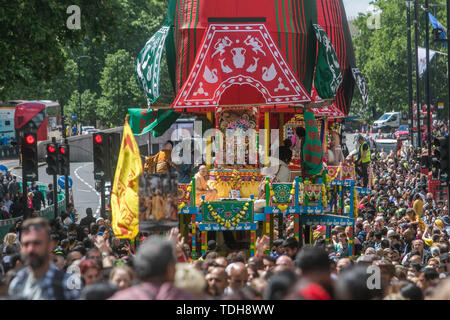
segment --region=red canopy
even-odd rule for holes
[[[343,118],[346,116],[345,115],[340,109],[336,107],[335,103],[332,104],[332,105],[319,108],[313,108],[311,109],[313,113],[317,116],[322,116],[330,118]]]
[[[290,105],[310,102],[312,100],[303,86],[299,82],[272,39],[264,24],[246,23],[239,24],[211,24],[205,34],[188,78],[171,106],[176,109],[189,108],[215,107],[221,105]]]
[[[194,61],[202,45],[202,40],[208,28],[211,23],[264,23],[271,37],[275,42],[283,57],[298,80],[310,94],[313,81],[313,75],[316,58],[316,49],[317,43],[312,24],[317,23],[324,29],[331,41],[336,52],[341,68],[344,81],[336,97],[336,106],[347,114],[352,100],[354,84],[351,68],[355,66],[355,62],[351,38],[344,7],[343,0],[300,0],[296,1],[274,0],[179,0],[170,0],[176,2],[176,9],[173,15],[174,25],[174,38],[169,47],[173,47],[168,58],[168,63],[176,94],[178,94],[187,80],[191,71],[195,66]],[[231,104],[236,95],[235,89],[240,96],[258,97],[261,101],[265,100],[259,91],[246,85],[230,86],[222,95],[221,103]],[[191,112],[201,108],[185,108]],[[204,108],[212,111],[214,107]]]

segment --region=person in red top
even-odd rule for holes
[[[34,196],[33,192],[29,192],[28,194],[28,198],[27,200],[28,204],[28,208],[33,208],[33,200]]]
[[[401,156],[402,141],[399,138],[397,141],[397,158],[398,160]]]

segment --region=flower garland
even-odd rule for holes
[[[305,199],[307,195],[309,197],[306,186],[310,185],[313,183],[310,180],[306,179],[303,184],[302,196],[303,202],[302,200],[301,205],[304,205],[306,203],[306,199]],[[309,203],[309,198],[308,201]]]
[[[208,212],[219,225],[223,226],[228,229],[237,225],[241,220],[248,212],[249,208],[249,202],[246,202],[243,207],[241,211],[236,215],[230,219],[226,219],[217,214],[217,212],[213,209],[212,205],[208,204],[207,207],[210,211]],[[201,204],[202,206],[204,202],[202,199]],[[254,201],[253,199],[252,202]]]
[[[318,199],[320,196],[322,192],[322,187],[321,187],[318,185],[314,185],[310,182],[309,181],[305,181],[306,186],[307,185],[311,185],[312,188],[305,188],[305,192],[308,197],[309,197],[309,201],[314,201],[312,202],[318,201]]]
[[[322,183],[322,206],[325,210],[326,208],[328,203],[327,202],[328,198],[327,200],[327,176],[326,170],[323,170],[322,175],[323,182]]]
[[[299,203],[302,207],[304,204],[304,197],[305,199],[304,192],[304,185],[301,180],[299,184]]]
[[[188,200],[189,200],[190,194],[190,193],[192,190],[192,181],[191,181],[186,189],[187,192],[185,198],[183,199]],[[181,202],[178,206],[179,211],[180,210],[183,209],[186,205],[186,203],[185,202]]]
[[[252,184],[256,182],[257,177],[256,173],[251,175],[251,179],[247,181],[243,181],[241,177],[241,173],[238,170],[234,169],[234,170],[231,174],[227,174],[225,173],[221,175],[217,173],[214,175],[216,179],[216,184],[223,183],[228,184],[231,180],[231,183],[239,183],[240,185],[241,186],[245,184]],[[229,180],[224,180],[224,179],[227,175],[231,175],[231,179]]]
[[[341,170],[341,168],[342,167],[338,166],[336,171],[334,175],[326,173],[325,178],[326,183],[328,186],[331,182],[331,181],[335,180],[338,176]]]
[[[233,170],[231,177],[231,189],[234,190],[239,190],[242,184],[242,182],[240,174],[238,170],[234,169]]]
[[[358,193],[356,188],[354,188],[354,192],[353,207],[353,212],[355,219],[358,215]]]
[[[325,209],[327,205],[327,194],[326,185],[324,184],[322,184],[322,205]]]
[[[312,182],[309,180],[305,180],[303,183],[299,180],[299,204],[304,206],[305,200],[305,194],[309,196],[309,197],[313,196],[317,197],[321,194],[319,193],[316,194],[313,190],[309,195],[305,190],[305,186],[312,185]],[[332,196],[327,194],[331,193],[330,187],[327,190],[327,185],[323,183],[321,187],[322,201],[322,206],[325,207],[327,206],[328,197]],[[269,189],[270,195],[272,202],[276,203],[278,201],[275,195],[272,184],[266,180],[264,183],[269,185]],[[291,203],[295,194],[295,181],[294,181],[291,187],[289,200]]]

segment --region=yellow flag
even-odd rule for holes
[[[139,197],[138,193],[139,183],[139,176],[143,171],[143,167],[139,149],[134,137],[131,128],[126,120],[124,127],[123,136],[119,155],[115,173],[111,196],[112,224],[113,231],[116,237],[122,239],[134,239],[137,235],[139,231]]]

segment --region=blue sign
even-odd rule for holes
[[[77,114],[72,114],[71,116],[72,120],[76,120],[77,118]]]
[[[227,228],[216,223],[200,223],[199,228],[200,231],[243,231],[256,230],[256,223],[240,223],[233,227],[229,228]]]
[[[2,165],[0,165],[0,171],[7,172],[8,170],[8,168],[6,166]]]
[[[66,177],[62,176],[58,179],[58,185],[61,189],[65,189],[65,178]],[[69,188],[73,187],[72,186],[73,182],[71,178],[69,177],[68,176]]]

